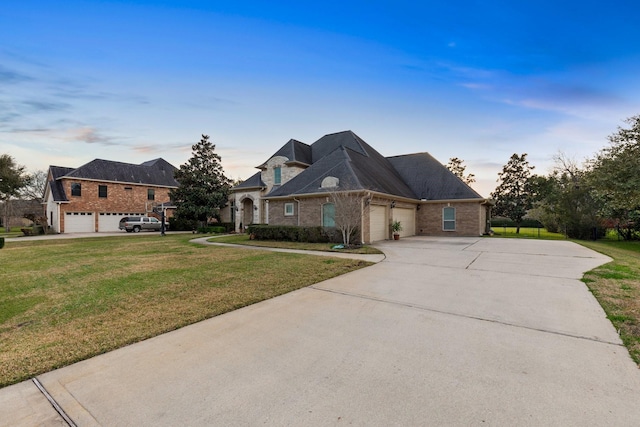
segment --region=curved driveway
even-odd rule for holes
[[[640,416],[640,374],[599,305],[579,278],[586,271],[610,260],[606,257],[567,241],[415,237],[377,244],[387,258],[376,265],[263,302],[40,376],[38,380],[78,425],[393,425],[639,425]],[[30,381],[0,390],[0,425],[12,404],[12,425],[33,422],[55,425],[59,418],[43,413],[43,399]]]

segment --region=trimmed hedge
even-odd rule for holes
[[[198,233],[207,234],[222,234],[226,232],[226,228],[223,226],[208,226],[206,227],[201,227],[197,229]]]
[[[251,225],[247,227],[247,231],[255,240],[274,240],[300,242],[315,243],[332,243],[330,242],[340,243],[342,240],[341,234],[334,228],[326,228],[319,226],[308,227],[296,226],[262,225]]]

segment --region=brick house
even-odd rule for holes
[[[416,153],[385,158],[350,130],[324,136],[310,145],[291,139],[263,164],[257,167],[261,171],[232,189],[230,219],[235,222],[237,230],[250,224],[261,223],[277,225],[332,226],[336,208],[330,197],[332,193],[348,193],[359,200],[360,234],[359,239],[366,243],[392,238],[390,224],[396,220],[402,223],[401,236],[421,235],[442,236],[478,236],[487,233],[491,202],[481,196],[439,162],[427,153]]]
[[[97,159],[75,169],[66,167],[50,166],[44,195],[45,215],[51,228],[58,233],[118,231],[119,222],[122,217],[135,215],[140,216],[153,214],[154,208],[163,207],[168,217],[172,214],[169,190],[177,188],[178,184],[174,177],[175,167],[160,158],[138,165]]]

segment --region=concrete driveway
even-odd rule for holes
[[[500,239],[414,237],[379,244],[387,259],[370,267],[233,312],[37,377],[41,385],[77,425],[133,426],[146,425],[458,425],[595,425],[636,426],[640,424],[640,374],[601,308],[579,279],[583,273],[610,259],[570,242]],[[60,425],[63,421],[31,381],[0,390],[0,425]]]

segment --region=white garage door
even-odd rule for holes
[[[94,232],[95,230],[94,215],[89,212],[68,212],[65,214],[64,231],[66,233],[89,232]]]
[[[120,213],[100,213],[98,217],[98,232],[108,232],[119,231],[119,221],[126,216],[130,216],[128,214]]]
[[[399,220],[403,229],[399,234],[402,236],[411,236],[415,235],[415,209],[399,208],[392,209],[393,221]]]
[[[388,223],[386,215],[387,207],[378,205],[370,205],[370,238],[371,242],[373,242],[388,239]]]

